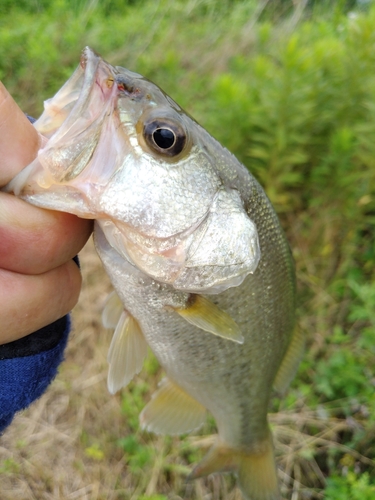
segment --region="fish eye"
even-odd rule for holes
[[[156,145],[162,149],[168,149],[172,147],[175,143],[176,142],[176,138],[175,134],[171,129],[165,128],[158,128],[153,132],[152,137]]]
[[[146,142],[150,148],[157,152],[170,157],[176,156],[182,152],[186,143],[186,134],[181,125],[177,123],[170,121],[154,119],[154,120],[145,123],[143,129],[143,134]]]

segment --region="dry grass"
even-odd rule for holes
[[[107,364],[106,357],[111,335],[101,327],[100,312],[111,286],[90,241],[81,255],[84,284],[80,302],[73,314],[74,328],[60,373],[45,395],[27,410],[19,414],[0,440],[1,500],[103,500],[151,498],[156,499],[240,500],[241,496],[232,477],[218,475],[190,483],[185,480],[191,462],[197,461],[202,452],[196,449],[210,444],[211,437],[164,438],[153,436],[139,431],[135,422],[139,409],[154,388],[159,378],[159,369],[146,369],[122,395],[111,396],[106,389]],[[318,489],[324,487],[324,476],[316,457],[327,453],[332,446],[338,447],[338,435],[350,427],[350,422],[325,417],[311,412],[301,403],[298,412],[284,411],[269,417],[274,430],[276,450],[284,498],[295,500],[324,498]],[[136,452],[121,444],[121,438],[134,436]],[[371,460],[358,456],[356,460],[373,465]],[[201,433],[210,434],[212,427],[208,424]],[[133,458],[137,453],[144,454],[144,461]]]

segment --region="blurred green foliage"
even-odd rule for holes
[[[16,4],[10,0],[0,2],[0,77],[25,111],[36,116],[41,112],[43,100],[51,96],[72,73],[84,45],[90,45],[113,64],[119,64],[141,73],[157,83],[239,158],[261,182],[280,215],[295,256],[299,284],[299,322],[307,337],[307,354],[283,407],[299,405],[313,409],[327,418],[349,422],[347,430],[337,434],[329,449],[312,444],[305,452],[316,459],[328,482],[304,476],[301,481],[312,488],[326,488],[326,499],[374,499],[375,475],[371,463],[375,455],[374,417],[375,413],[375,84],[375,6],[373,1],[299,1],[258,2],[254,0],[217,1],[211,0],[55,0],[21,0]],[[129,430],[138,431],[138,416],[150,387],[149,383],[137,382],[124,394],[121,404]],[[154,452],[135,435],[118,440],[117,445],[124,453],[130,468],[144,467],[153,457]],[[146,371],[149,379],[159,370],[153,359],[149,358]],[[313,425],[305,430],[312,435],[317,432]],[[347,456],[355,460],[350,466],[344,464]],[[91,446],[87,451],[93,455],[99,450]]]
[[[341,500],[345,499],[356,500],[373,500],[375,496],[375,482],[371,481],[369,474],[365,473],[360,477],[350,470],[346,477],[334,477],[329,479],[327,488],[325,494],[325,500]]]

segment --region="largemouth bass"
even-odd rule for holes
[[[45,111],[34,125],[48,140],[36,159],[8,185],[7,190],[40,207],[69,212],[82,217],[96,219],[94,233],[95,245],[116,292],[108,301],[103,316],[105,326],[116,328],[109,352],[108,388],[112,394],[124,386],[140,371],[149,345],[167,375],[139,417],[143,428],[161,434],[180,434],[196,429],[205,421],[207,409],[214,416],[218,430],[217,442],[190,476],[194,478],[221,471],[235,471],[244,496],[252,500],[273,500],[280,499],[271,433],[267,422],[267,409],[273,386],[282,393],[295,373],[302,350],[302,338],[294,333],[295,279],[291,254],[277,217],[264,191],[252,175],[236,159],[154,84],[137,74],[123,68],[112,66],[87,47],[76,71],[56,95],[45,103]]]

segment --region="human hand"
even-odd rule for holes
[[[28,335],[60,318],[70,311],[78,300],[81,284],[81,275],[78,267],[72,259],[85,244],[92,230],[92,221],[80,219],[70,214],[42,209],[31,205],[9,194],[0,192],[0,345]],[[6,185],[17,173],[34,159],[43,139],[38,134],[0,81],[0,188]]]

